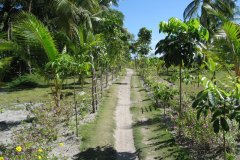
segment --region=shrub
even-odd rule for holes
[[[26,74],[24,75],[19,77],[8,84],[8,88],[34,88],[38,86],[44,85],[44,78],[38,74]]]

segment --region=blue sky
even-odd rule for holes
[[[159,34],[158,27],[160,21],[166,21],[170,18],[172,17],[176,17],[182,19],[183,12],[186,7],[192,0],[120,0],[118,8],[116,9],[121,11],[125,15],[125,19],[124,22],[125,26],[129,31],[129,32],[134,34],[136,39],[140,28],[145,27],[152,30],[152,48],[154,48],[156,43],[164,36]]]
[[[160,35],[158,30],[158,26],[161,20],[162,21],[168,21],[168,19],[172,17],[176,17],[180,19],[183,19],[183,12],[186,7],[192,0],[119,0],[119,7],[116,8],[121,11],[125,16],[125,27],[128,28],[129,32],[133,33],[136,39],[138,31],[141,27],[145,27],[152,30],[152,48],[154,49],[157,42],[164,37],[164,35]]]

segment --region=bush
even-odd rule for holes
[[[34,88],[39,86],[44,85],[44,78],[38,74],[26,74],[24,75],[19,77],[8,84],[8,88]]]

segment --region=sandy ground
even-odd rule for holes
[[[23,128],[23,126],[21,123],[22,121],[26,121],[28,119],[29,113],[29,112],[22,110],[17,111],[11,110],[7,110],[9,111],[5,111],[2,113],[0,113],[0,145],[8,145],[13,143],[14,141],[14,132],[18,130]]]
[[[120,86],[119,84],[118,95],[118,103],[116,109],[115,115],[116,120],[115,141],[115,147],[117,151],[119,160],[125,160],[123,159],[129,160],[133,160],[137,159],[135,146],[134,145],[133,135],[132,124],[132,116],[130,112],[131,101],[130,98],[130,84],[133,71],[129,69],[127,69],[127,73],[126,77],[122,81]]]

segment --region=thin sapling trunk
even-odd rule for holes
[[[76,135],[78,138],[78,118],[77,107],[76,94],[76,88],[75,75],[74,78],[74,97],[73,95],[74,100],[74,104],[75,114],[75,119],[76,131]]]

